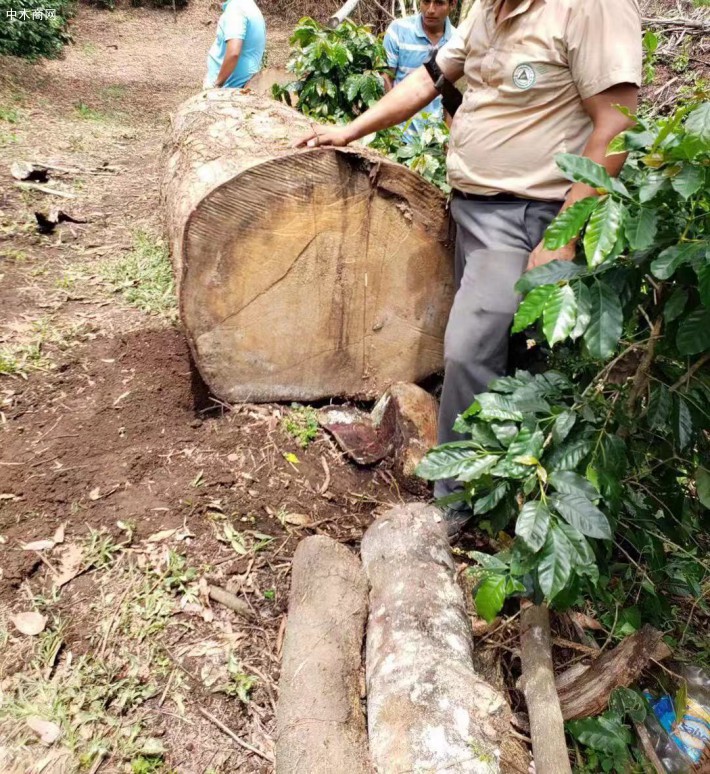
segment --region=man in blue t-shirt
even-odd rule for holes
[[[266,43],[266,28],[263,15],[253,0],[228,0],[222,6],[223,12],[219,20],[216,39],[208,54],[207,65],[207,74],[202,88],[224,87],[231,88],[243,88],[251,78],[261,70]]]
[[[392,21],[384,37],[384,46],[387,54],[388,66],[394,70],[394,83],[388,83],[388,90],[422,65],[431,55],[433,51],[446,45],[456,30],[448,18],[456,5],[456,0],[420,0],[420,13],[415,15]],[[410,141],[425,127],[425,121],[421,118],[422,112],[443,121],[444,114],[441,96],[436,98],[412,119],[408,130],[405,134],[405,139]]]

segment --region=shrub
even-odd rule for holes
[[[0,54],[22,57],[33,60],[42,57],[57,57],[64,45],[70,41],[70,36],[67,30],[68,20],[73,15],[74,7],[72,0],[54,0],[47,2],[40,0],[0,0]]]

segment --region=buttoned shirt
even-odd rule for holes
[[[421,13],[393,21],[388,28],[384,38],[384,46],[386,51],[388,66],[394,70],[394,84],[398,83],[423,64],[431,55],[433,51],[446,45],[457,30],[447,17],[443,34],[438,44],[433,44],[425,34]],[[425,124],[421,114],[425,113],[443,121],[443,107],[441,97],[437,97],[415,116],[410,125],[414,132],[421,131]]]
[[[594,127],[582,101],[621,83],[642,84],[641,19],[638,0],[523,0],[504,22],[496,19],[502,0],[477,0],[464,23],[436,59],[444,73],[460,74],[462,66],[468,87],[452,124],[448,158],[449,181],[452,186],[470,193],[491,195],[503,192],[538,200],[564,200],[570,186],[553,159],[560,152],[581,154]]]

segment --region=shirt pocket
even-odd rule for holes
[[[557,49],[535,44],[520,44],[508,46],[498,51],[491,69],[490,85],[498,90],[499,94],[514,103],[526,106],[539,103],[543,104],[560,97],[561,93],[574,85],[571,72],[565,56]]]

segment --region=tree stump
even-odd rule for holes
[[[196,365],[213,393],[227,401],[313,400],[330,396],[374,399],[395,381],[418,381],[443,368],[443,336],[453,293],[452,256],[445,199],[440,191],[409,170],[363,148],[292,150],[289,143],[311,129],[312,122],[286,105],[246,91],[223,89],[204,92],[183,103],[174,117],[166,151],[162,196],[182,319]]]

